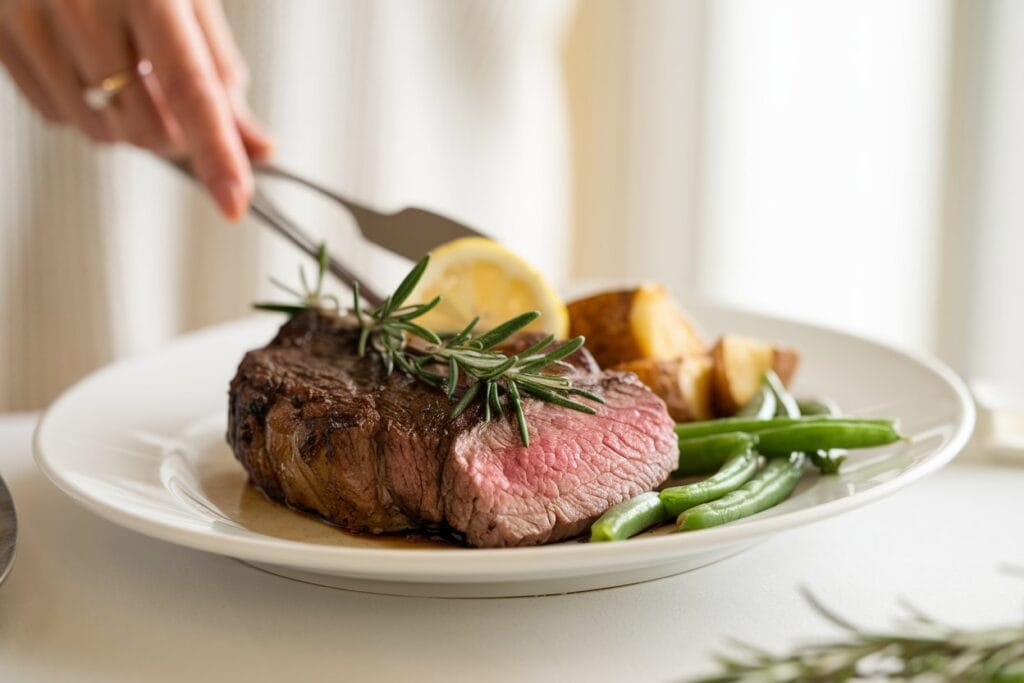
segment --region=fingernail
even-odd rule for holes
[[[233,179],[225,178],[214,183],[212,190],[213,197],[223,213],[231,220],[238,220],[245,210],[246,202],[245,194],[240,184]]]

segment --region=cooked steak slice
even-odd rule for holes
[[[378,533],[420,528],[450,527],[474,546],[491,547],[544,544],[579,534],[609,506],[658,485],[677,464],[676,438],[663,402],[630,374],[600,371],[585,352],[572,359],[574,384],[603,395],[605,405],[593,404],[599,414],[588,415],[528,398],[523,399],[531,430],[531,446],[523,447],[513,420],[505,418],[484,422],[478,405],[472,405],[458,419],[449,419],[450,404],[444,394],[397,371],[388,377],[378,356],[371,350],[361,359],[354,352],[358,332],[352,319],[308,312],[290,319],[267,347],[246,354],[230,387],[228,441],[254,484],[272,499],[316,514],[350,530]]]

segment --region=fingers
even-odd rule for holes
[[[273,140],[249,109],[246,100],[246,92],[249,80],[248,69],[235,42],[219,0],[196,0],[196,16],[205,37],[218,74],[228,94],[242,141],[250,158],[261,160],[268,158],[273,151]]]
[[[51,12],[51,21],[58,37],[73,57],[78,71],[87,83],[94,84],[113,74],[127,70],[135,72],[139,60],[129,40],[127,28],[120,12],[119,3],[109,1],[96,3],[61,2],[60,10]],[[100,114],[118,138],[143,148],[162,153],[170,150],[171,144],[167,113],[159,111],[148,90],[137,81],[127,84]]]
[[[149,2],[132,5],[134,12],[130,19],[132,34],[139,52],[151,61],[162,92],[181,130],[186,149],[197,175],[207,187],[225,214],[232,218],[239,218],[246,209],[252,190],[251,170],[230,103],[222,86],[201,28],[190,6],[184,3]]]
[[[183,157],[186,152],[181,130],[172,113],[155,75],[151,73],[142,78],[141,85],[146,91],[155,109],[163,120],[163,124],[169,139],[168,147],[163,150],[157,150],[161,155],[177,158]]]
[[[4,8],[3,21],[4,43],[16,50],[21,60],[45,94],[46,98],[53,106],[60,118],[78,127],[95,140],[109,142],[116,138],[108,123],[86,107],[82,99],[82,83],[67,54],[61,49],[47,15],[36,3],[23,0],[11,0]]]
[[[208,45],[215,68],[226,90],[233,96],[244,94],[248,86],[249,78],[248,70],[234,40],[220,4],[217,0],[195,0],[195,15]]]
[[[123,140],[160,153],[183,152],[224,213],[235,219],[244,212],[253,189],[249,159],[269,156],[273,142],[246,107],[245,96],[247,73],[217,0],[149,0],[142,2],[111,0],[0,0],[0,60],[29,101],[49,120],[71,123],[97,141]],[[83,88],[137,65],[141,57],[153,64],[153,75],[140,77],[125,85],[101,112],[91,111],[83,101]]]

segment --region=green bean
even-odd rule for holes
[[[777,394],[787,416],[792,417],[806,416],[812,414],[832,416],[838,413],[838,409],[834,412],[827,406],[823,405],[815,406],[808,412],[801,406],[800,401],[792,397],[782,383],[766,374],[765,383],[771,387],[774,394]],[[828,450],[816,450],[805,453],[809,460],[823,474],[837,474],[845,456],[837,455],[834,459]]]
[[[702,504],[682,512],[677,519],[677,529],[683,531],[706,528],[726,523],[761,512],[785,500],[792,492],[803,475],[804,455],[797,453],[790,458],[773,459],[751,479],[739,489],[735,490],[716,500]]]
[[[893,424],[892,420],[871,418],[834,418],[826,416],[808,416],[806,417],[778,417],[766,420],[755,419],[746,417],[735,417],[696,422],[680,423],[676,425],[675,430],[681,442],[693,438],[736,432],[755,433],[765,430],[791,426],[806,423],[833,423],[873,425],[892,428]]]
[[[777,401],[775,395],[767,385],[763,384],[758,392],[752,400],[736,412],[736,417],[749,417],[759,419],[767,419],[773,417],[776,411]]]
[[[798,418],[802,415],[796,401],[786,388],[781,380],[774,371],[769,369],[763,374],[763,382],[771,391],[775,395],[777,402],[777,414],[785,417],[794,418]]]
[[[797,404],[802,416],[820,415],[834,417],[840,416],[841,412],[838,405],[831,399],[827,397],[818,397],[814,398],[797,398]]]
[[[819,450],[808,453],[809,461],[823,474],[838,474],[842,464],[847,458],[845,451],[837,449],[830,450]],[[818,415],[839,416],[841,411],[838,405],[831,399],[827,397],[798,399],[797,403],[802,415]]]
[[[752,450],[756,443],[756,437],[742,432],[725,433],[685,440],[679,442],[679,457],[678,468],[673,474],[677,476],[714,473],[732,458]]]
[[[818,421],[765,430],[758,433],[758,450],[767,457],[773,457],[787,455],[792,452],[803,452],[820,450],[866,448],[887,445],[903,438],[892,424],[866,424],[860,421],[831,419],[826,421]]]
[[[660,498],[670,516],[676,516],[684,510],[709,501],[717,499],[745,484],[757,472],[758,454],[751,450],[747,451],[730,459],[712,476],[705,480],[685,485],[666,488],[660,492]]]
[[[591,527],[591,542],[597,542],[621,540],[631,537],[646,529],[666,521],[670,518],[657,492],[647,492],[639,495],[609,508]]]
[[[825,448],[819,448],[805,452],[810,462],[823,474],[838,474],[842,463],[847,459],[842,451],[837,450],[833,451]],[[800,400],[779,398],[786,407],[786,411],[789,416],[805,416],[812,414],[835,416],[839,414],[838,406],[833,403],[817,402],[811,405],[801,405]],[[780,382],[772,383],[773,391],[787,397],[789,393]],[[772,378],[766,377],[766,382],[770,382]]]

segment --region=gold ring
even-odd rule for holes
[[[83,89],[83,99],[87,107],[93,111],[100,111],[106,108],[121,91],[139,75],[144,76],[151,72],[152,66],[146,59],[139,63],[134,71],[125,70],[113,74],[105,78],[97,85]]]

